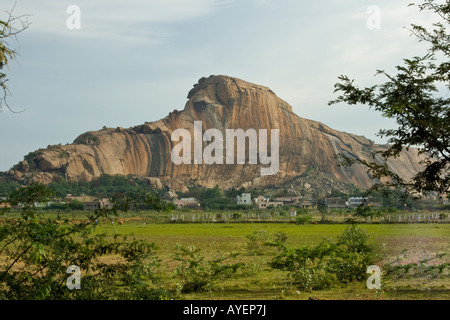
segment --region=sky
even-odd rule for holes
[[[268,87],[292,106],[294,112],[301,117],[322,122],[334,129],[364,136],[378,143],[385,143],[376,134],[380,129],[395,127],[395,122],[364,106],[327,105],[338,96],[333,91],[339,75],[347,75],[362,87],[380,83],[385,79],[375,74],[378,69],[394,72],[403,59],[423,54],[427,48],[407,30],[411,23],[429,25],[433,18],[408,5],[412,0],[333,0],[311,1],[285,0],[137,0],[122,1],[113,0],[1,0],[0,19],[4,19],[12,8],[15,16],[25,15],[30,25],[14,39],[8,41],[9,45],[18,51],[18,56],[4,72],[8,74],[9,104],[17,113],[8,112],[4,107],[0,115],[0,171],[8,170],[30,152],[49,145],[72,143],[77,136],[87,131],[99,130],[104,126],[126,128],[161,119],[175,109],[182,110],[186,104],[188,92],[201,77],[212,75],[227,75]],[[79,8],[79,15],[69,9],[74,5]]]

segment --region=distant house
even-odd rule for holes
[[[258,202],[257,205],[258,209],[262,209],[273,208],[280,207],[284,206],[284,203],[282,202],[264,201],[260,202]]]
[[[316,207],[316,203],[315,202],[312,198],[308,197],[304,197],[299,203],[299,207],[303,209],[315,208]]]
[[[266,202],[270,200],[270,199],[263,196],[258,196],[258,197],[254,199],[254,203],[256,204],[260,202]]]
[[[1,203],[0,204],[0,208],[9,208],[12,206],[9,203],[3,202]],[[0,197],[0,201],[4,201],[8,199],[5,197]]]
[[[55,202],[34,202],[33,205],[36,208],[43,208],[49,206]]]
[[[70,194],[67,194],[65,198],[65,202],[68,203],[69,203],[74,200],[76,200],[82,202],[93,202],[97,200],[95,197],[90,196],[86,195],[78,196],[74,196]]]
[[[347,207],[345,199],[337,198],[325,198],[325,205],[329,208],[345,208]]]
[[[111,209],[115,206],[114,205],[108,198],[103,198],[101,199],[97,199],[93,201],[85,202],[84,201],[84,206],[85,210],[93,211],[97,209],[102,209],[104,208]]]
[[[181,198],[180,200],[187,202],[198,202],[196,198],[192,197],[188,198]]]
[[[93,201],[91,202],[84,202],[84,209],[89,211],[93,211],[99,209],[100,209],[100,202],[98,201]]]
[[[297,211],[294,209],[290,209],[289,214],[289,216],[294,217],[298,216],[297,215]]]
[[[273,208],[282,207],[284,206],[284,202],[280,201],[271,201],[270,199],[263,196],[258,196],[254,201],[258,209],[262,209]]]
[[[236,198],[237,200],[237,204],[244,205],[250,205],[252,204],[251,195],[250,193],[242,193],[242,194],[237,196]]]
[[[368,203],[368,199],[366,196],[365,198],[361,197],[352,197],[350,198],[349,198],[346,204],[349,207],[357,207],[362,204],[365,203],[366,206]]]
[[[290,196],[286,197],[275,197],[274,200],[278,202],[283,202],[285,206],[286,205],[293,205],[298,203],[299,199],[299,197],[297,196]]]
[[[196,198],[181,198],[180,200],[176,199],[175,198],[172,202],[177,206],[177,209],[181,209],[185,207],[190,208],[196,209],[200,208],[200,204]]]
[[[78,197],[74,196],[71,194],[67,194],[65,198],[66,203],[70,203],[71,201],[75,200],[83,202],[83,198],[82,197]]]

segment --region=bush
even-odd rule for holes
[[[269,253],[270,247],[279,247],[284,244],[287,239],[287,234],[282,232],[270,233],[263,229],[259,229],[261,230],[256,230],[246,236],[247,240],[247,248],[250,255],[263,255]]]
[[[301,291],[324,290],[330,288],[335,281],[335,277],[331,274],[326,272],[322,267],[315,266],[307,260],[308,267],[305,267],[292,272],[289,275],[291,279],[291,284],[297,289]]]
[[[84,203],[78,200],[74,199],[68,205],[69,209],[74,210],[84,210]]]
[[[339,282],[343,283],[355,280],[360,281],[364,280],[367,276],[366,271],[368,266],[374,264],[376,258],[375,247],[368,243],[368,236],[365,230],[359,229],[354,224],[347,227],[335,241],[323,241],[317,245],[293,249],[280,244],[280,253],[270,262],[270,266],[275,269],[287,271],[290,283],[300,290],[318,290],[328,288],[335,282]]]
[[[308,224],[312,222],[312,215],[307,214],[305,215],[301,214],[303,215],[298,215],[296,218],[296,224]]]
[[[368,242],[369,236],[366,231],[353,225],[352,225],[345,228],[340,236],[337,237],[335,254],[330,259],[328,267],[329,271],[335,274],[338,280],[342,282],[350,282],[354,280],[361,281],[367,278],[367,274],[366,273],[367,267],[374,264],[377,256],[375,252],[375,247]]]
[[[202,251],[194,246],[190,246],[186,248],[178,244],[175,249],[174,260],[180,262],[180,265],[175,268],[175,273],[180,281],[179,287],[181,292],[184,293],[210,291],[214,290],[217,286],[217,282],[225,280],[236,273],[238,269],[243,265],[242,263],[226,264],[224,262],[233,258],[237,255],[235,254],[231,254],[227,256],[219,255],[209,260],[199,253]]]
[[[273,259],[269,264],[272,268],[289,272],[288,273],[289,284],[302,291],[319,290],[329,288],[332,284],[335,278],[332,274],[327,272],[326,266],[328,257],[334,249],[334,246],[324,242],[316,246],[306,246],[301,248],[293,249],[282,246],[282,250],[280,254]]]
[[[43,209],[48,210],[61,210],[66,211],[64,210],[69,210],[69,206],[67,204],[63,203],[51,203],[43,208]]]

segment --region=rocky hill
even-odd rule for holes
[[[218,185],[222,188],[245,186],[250,187],[280,187],[297,183],[306,184],[319,176],[329,184],[341,185],[350,183],[363,188],[369,187],[372,183],[364,167],[356,165],[349,168],[339,167],[334,154],[341,153],[369,160],[374,149],[385,148],[363,137],[334,130],[321,123],[302,118],[293,113],[290,105],[278,97],[268,88],[227,76],[211,76],[200,80],[188,94],[188,100],[183,111],[174,110],[165,118],[130,128],[108,128],[98,131],[92,131],[79,135],[72,144],[63,146],[52,146],[32,152],[21,162],[7,172],[17,180],[25,183],[37,181],[47,184],[57,177],[63,177],[72,181],[89,181],[103,174],[116,175],[131,175],[145,178],[155,187],[160,188],[165,186],[175,190],[185,190],[187,185],[193,184],[210,187]],[[171,140],[171,136],[176,129],[185,128],[193,135],[194,121],[202,121],[203,132],[211,128],[219,129],[225,139],[227,129],[256,129],[267,129],[269,145],[272,129],[279,129],[279,165],[276,175],[261,175],[261,168],[269,166],[260,163],[254,164],[242,164],[174,164],[171,157],[172,148],[179,143]],[[419,168],[419,159],[415,150],[404,151],[399,158],[392,160],[389,164],[396,173],[404,177],[411,177]],[[208,142],[203,142],[203,147],[207,146]]]

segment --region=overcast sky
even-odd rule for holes
[[[101,1],[29,0],[2,0],[0,18],[15,5],[14,15],[29,14],[30,27],[9,43],[21,54],[7,71],[10,91],[9,104],[17,110],[26,110],[16,114],[4,110],[0,115],[0,171],[9,169],[31,151],[51,145],[71,143],[80,133],[104,127],[129,127],[163,118],[174,109],[183,110],[190,89],[203,76],[225,74],[268,87],[292,106],[295,113],[302,117],[319,121],[335,129],[362,135],[377,142],[384,142],[375,136],[379,129],[393,126],[393,122],[364,107],[348,106],[344,104],[328,106],[328,102],[336,97],[333,86],[341,74],[348,75],[362,85],[371,85],[383,80],[381,76],[373,77],[377,69],[392,70],[405,59],[422,54],[425,47],[414,38],[406,28],[410,23],[425,24],[430,23],[430,17],[407,5],[412,0],[333,0],[311,1],[287,0],[163,0],[131,1],[105,0]],[[80,7],[80,29],[69,29],[66,23],[71,14],[66,11],[71,4]],[[369,6],[377,6],[380,10],[380,29],[369,29],[367,22],[372,22],[372,13],[368,13]]]

